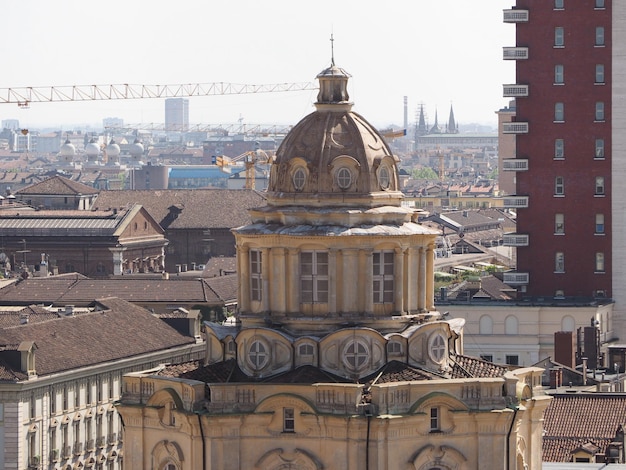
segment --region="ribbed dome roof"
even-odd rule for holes
[[[273,205],[293,204],[323,206],[334,205],[363,206],[400,205],[402,195],[398,188],[397,160],[379,132],[361,116],[353,111],[347,90],[347,83],[350,75],[333,64],[316,76],[321,84],[315,111],[300,121],[290,132],[277,150],[269,185],[268,202]]]

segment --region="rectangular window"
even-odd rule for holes
[[[559,64],[560,65],[555,65],[554,74],[554,83],[557,84],[563,84],[564,82],[564,66]]]
[[[605,44],[605,32],[604,27],[596,27],[595,40],[595,45],[598,46],[604,46]]]
[[[564,178],[561,176],[557,176],[555,179],[555,189],[554,194],[557,196],[563,196],[564,194]]]
[[[74,389],[74,406],[75,408],[79,408],[80,406],[80,388],[78,383],[77,383]]]
[[[283,408],[283,432],[295,432],[295,417],[294,408]]]
[[[564,28],[562,27],[557,27],[555,28],[554,41],[554,46],[557,47],[564,47]]]
[[[555,272],[560,273],[561,273],[565,272],[564,263],[564,253],[562,252],[557,252],[555,255]]]
[[[605,231],[604,214],[595,214],[595,233],[598,234],[603,234]]]
[[[597,84],[601,84],[605,83],[605,71],[604,64],[596,64],[595,71],[595,83]]]
[[[505,357],[505,361],[507,365],[515,365],[515,366],[519,365],[519,356],[517,355],[506,355]]]
[[[560,102],[556,102],[554,108],[554,121],[559,122],[563,122],[564,120],[564,103]]]
[[[435,432],[440,431],[440,423],[439,408],[437,407],[431,407],[430,412],[430,432]]]
[[[50,403],[50,414],[52,415],[56,414],[57,406],[56,399],[57,397],[55,388],[51,388],[49,397]]]
[[[595,255],[595,271],[598,272],[605,272],[604,253],[602,252],[597,252]]]
[[[261,250],[250,250],[249,254],[250,266],[250,299],[254,301],[260,301],[262,298],[262,254]]]
[[[328,290],[329,286],[328,277],[328,253],[321,251],[308,251],[300,253],[301,279],[301,301],[304,303],[328,303]]]
[[[595,142],[595,158],[598,159],[604,159],[605,155],[605,144],[604,139],[596,139]]]
[[[555,234],[563,234],[565,233],[564,226],[564,214],[560,213],[556,213],[558,214],[555,214]]]
[[[554,0],[554,9],[556,10],[560,10],[564,9],[564,0]]]
[[[392,303],[394,295],[394,251],[379,251],[373,253],[373,285],[374,303]]]
[[[493,355],[487,354],[482,354],[481,356],[480,354],[480,359],[485,360],[483,361],[493,362]]]
[[[595,195],[604,195],[605,193],[604,177],[600,176],[599,176],[595,178]]]
[[[554,159],[564,159],[564,140],[562,139],[556,139],[555,142]]]
[[[595,0],[595,8],[600,9],[604,9],[605,7],[605,0]]]
[[[604,102],[596,102],[595,109],[595,120],[598,121],[604,121],[605,119],[605,111]]]

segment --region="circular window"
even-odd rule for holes
[[[296,191],[302,191],[304,187],[306,180],[306,173],[304,169],[302,168],[297,168],[294,173],[293,176],[292,180],[294,187]]]
[[[350,188],[352,181],[352,174],[348,168],[342,167],[337,172],[336,178],[339,188],[344,190]]]
[[[368,346],[364,343],[355,339],[346,345],[343,356],[344,363],[348,369],[355,370],[361,369],[368,363],[370,356],[370,352]]]
[[[381,189],[385,190],[389,188],[390,184],[390,176],[389,169],[385,166],[384,166],[380,168],[378,176],[379,184],[381,188]]]
[[[432,338],[430,344],[430,355],[433,361],[438,363],[442,362],[445,356],[446,352],[446,341],[444,337],[440,334],[435,334]]]
[[[257,340],[252,343],[248,352],[248,358],[250,363],[255,370],[259,370],[263,368],[268,363],[269,359],[269,354],[265,344]]]

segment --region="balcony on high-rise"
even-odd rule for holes
[[[529,94],[529,86],[520,84],[503,84],[503,97],[527,97]]]
[[[505,134],[527,134],[529,130],[529,122],[503,122],[502,132]]]
[[[521,9],[507,9],[503,11],[503,23],[521,23],[529,21],[529,10]]]
[[[523,60],[528,59],[529,55],[529,51],[528,47],[503,47],[503,60]]]
[[[503,246],[518,247],[525,246],[529,246],[529,234],[508,233],[503,235]]]
[[[528,159],[508,158],[510,159],[503,159],[502,162],[503,165],[502,170],[505,171],[528,171],[529,167]]]
[[[524,208],[528,207],[529,196],[518,196],[514,195],[512,196],[505,196],[503,199],[503,207],[507,209]]]

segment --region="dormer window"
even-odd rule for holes
[[[348,168],[343,167],[337,171],[336,178],[337,184],[340,189],[345,190],[349,189],[352,183],[352,174]]]

